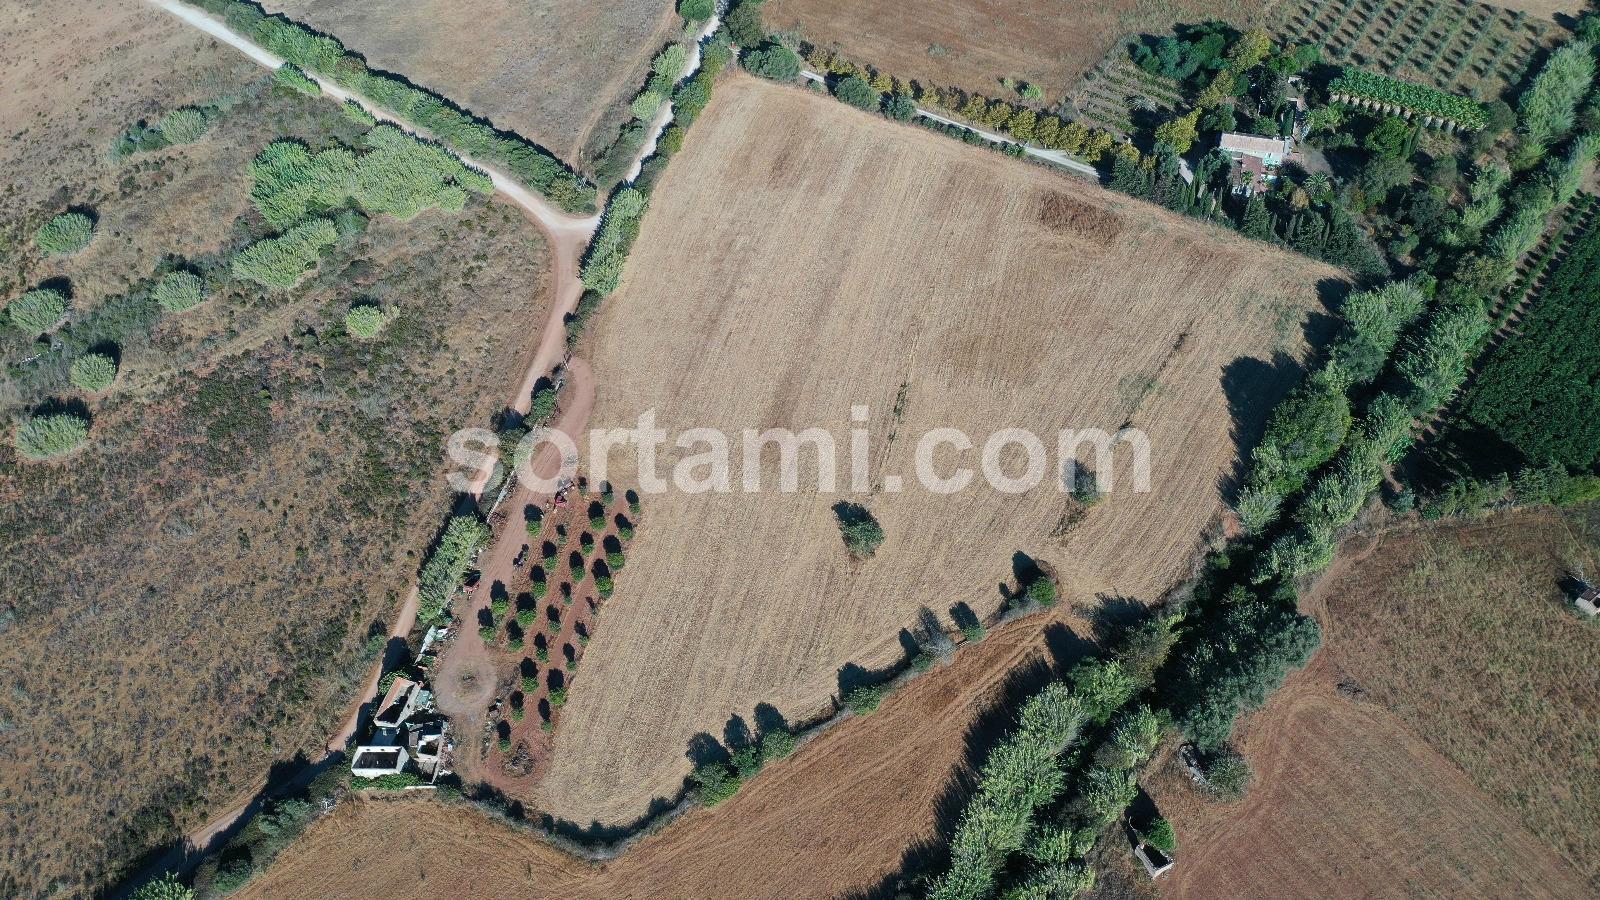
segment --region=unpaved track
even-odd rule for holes
[[[499,194],[519,207],[543,232],[550,246],[552,304],[533,359],[507,405],[522,413],[528,410],[534,384],[553,370],[565,352],[566,337],[564,318],[575,309],[582,292],[578,263],[600,219],[600,214],[578,217],[565,212],[495,168],[462,155],[463,161],[489,174]],[[149,0],[154,5],[269,68],[276,69],[284,60],[204,12],[175,0]],[[204,849],[225,833],[251,808],[258,794],[268,786],[265,779],[208,823],[185,836],[189,847]],[[361,694],[353,701],[349,715],[327,743],[330,754],[341,751],[358,726],[361,709],[374,698],[383,665],[381,658],[368,674]],[[423,136],[428,134],[389,114],[371,101],[319,76],[312,75],[328,98],[338,103],[353,99],[380,120],[391,122]],[[413,583],[388,632],[391,638],[405,638],[414,627],[418,608],[418,591]],[[569,381],[573,386],[572,396],[593,396],[588,366],[569,366]],[[182,847],[166,855],[150,868],[152,873],[178,868],[187,854]],[[574,402],[570,413],[583,418],[563,419],[562,426],[581,432],[588,406]],[[473,478],[471,493],[476,497],[491,473],[485,468]],[[534,463],[546,464],[543,453]]]

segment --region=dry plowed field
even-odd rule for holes
[[[669,0],[319,0],[264,0],[264,7],[335,36],[347,47],[363,54],[372,66],[405,76],[503,127],[535,140],[575,167],[584,168],[583,149],[603,126],[609,132],[598,139],[606,144],[625,117],[625,103],[644,83],[651,58],[671,36],[679,21]]]
[[[1239,742],[1255,773],[1255,782],[1245,800],[1228,804],[1200,801],[1174,763],[1165,762],[1148,785],[1163,814],[1176,824],[1180,864],[1160,882],[1162,896],[1175,898],[1464,897],[1592,897],[1582,877],[1395,716],[1377,705],[1344,697],[1333,688],[1337,677],[1326,659],[1320,662],[1293,679],[1248,725]]]
[[[673,795],[690,768],[685,747],[701,731],[720,738],[726,720],[769,702],[793,720],[827,705],[846,663],[876,669],[900,659],[898,634],[924,605],[942,614],[958,601],[987,616],[998,607],[1018,551],[1054,565],[1069,598],[1091,602],[1104,592],[1151,600],[1187,571],[1197,539],[1219,512],[1219,484],[1234,465],[1237,433],[1253,431],[1303,346],[1302,328],[1335,271],[1118,197],[1092,186],[784,87],[739,77],[727,80],[657,191],[625,280],[596,323],[597,427],[630,425],[648,409],[668,432],[709,425],[738,437],[742,429],[824,427],[846,448],[852,405],[867,405],[874,484],[904,475],[906,490],[856,494],[818,492],[813,455],[803,453],[798,493],[778,493],[771,448],[762,462],[763,493],[645,494],[647,516],[562,714],[553,764],[534,805],[570,821],[614,823],[635,819],[653,798]],[[1032,428],[1053,448],[1058,428],[1120,428],[1125,423],[1148,432],[1153,491],[1133,493],[1126,448],[1118,450],[1117,487],[1080,523],[1061,529],[1074,504],[1051,480],[1031,493],[1003,495],[983,486],[942,497],[917,486],[911,461],[918,436],[935,427],[961,428],[980,445],[998,428]],[[874,559],[853,563],[844,550],[831,506],[844,498],[869,505],[888,535]],[[638,484],[633,454],[615,452],[609,476],[620,488]],[[938,459],[942,474],[979,460],[946,448]]]
[[[887,0],[868,3],[855,0],[768,0],[762,11],[770,30],[793,30],[809,41],[898,76],[1000,96],[1002,77],[1039,84],[1049,105],[1055,102],[1120,39],[1135,32],[1165,33],[1174,23],[1224,18],[1239,24],[1256,24],[1271,3],[1260,0],[1226,0],[1208,3],[1188,0],[1159,4],[1131,0],[1017,3],[1012,0]]]
[[[412,794],[407,800],[351,801],[314,825],[241,894],[240,898],[323,897],[333,900],[429,895],[493,900],[534,897],[567,900],[622,900],[628,898],[725,898],[786,900],[850,896],[868,891],[899,870],[906,850],[935,835],[939,800],[968,754],[968,728],[1002,697],[996,687],[1012,673],[1023,673],[1009,699],[1077,660],[1081,645],[1066,632],[1047,630],[1039,616],[997,630],[978,646],[960,651],[954,664],[916,680],[869,717],[850,719],[802,745],[789,759],[771,763],[733,798],[710,810],[694,810],[602,867],[589,866],[462,804],[447,805]],[[1086,634],[1084,623],[1070,619],[1065,626]]]

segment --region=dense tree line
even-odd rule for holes
[[[441,621],[444,613],[478,551],[491,535],[487,525],[475,515],[459,515],[450,519],[437,545],[420,572],[418,584],[419,602],[417,621],[424,626]]]
[[[516,178],[572,213],[593,211],[596,190],[547,151],[514,134],[501,131],[440,96],[414,86],[397,77],[370,70],[361,55],[349,52],[334,38],[318,34],[280,15],[268,15],[250,0],[190,0],[197,5],[225,19],[229,26],[292,64],[364,96],[401,119],[425,129],[460,153],[502,166]]]

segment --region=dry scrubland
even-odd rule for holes
[[[435,90],[473,112],[541,144],[575,167],[586,170],[591,153],[608,144],[627,115],[626,103],[645,81],[651,58],[672,35],[678,21],[671,0],[332,0],[264,0],[264,7],[339,38],[347,48],[363,54],[372,66],[405,76],[418,85]]]
[[[11,365],[28,352],[25,337],[5,335],[7,372],[0,385],[8,439],[0,449],[0,709],[0,811],[0,895],[85,894],[152,843],[169,841],[253,790],[272,764],[319,750],[338,726],[387,624],[448,501],[439,474],[443,432],[485,420],[521,377],[530,335],[543,319],[543,240],[513,207],[475,202],[461,216],[429,212],[406,224],[383,218],[324,258],[317,274],[286,295],[229,283],[198,308],[159,320],[149,335],[123,344],[118,382],[90,407],[95,420],[87,448],[60,464],[23,464],[10,447],[10,418],[40,387]],[[44,277],[70,276],[75,320],[146,278],[169,252],[209,269],[260,225],[247,205],[249,159],[274,137],[353,141],[359,130],[331,104],[272,92],[259,68],[141,2],[25,5],[0,34],[5,90],[3,165],[28,177],[9,180],[0,213],[6,239],[7,295]],[[242,100],[197,143],[112,162],[107,151],[122,128],[180,105],[212,101],[226,92]],[[69,203],[89,203],[100,215],[99,235],[87,250],[64,261],[41,261],[28,239],[34,227]],[[358,296],[396,305],[401,310],[379,341],[356,345],[344,334],[343,315]]]
[[[807,40],[897,75],[994,95],[1004,76],[1040,85],[1047,103],[1054,103],[1119,40],[1134,32],[1164,33],[1174,23],[1223,18],[1240,24],[1255,21],[1272,3],[1261,0],[1222,0],[1208,3],[1194,0],[1160,3],[1136,0],[1018,3],[1007,0],[891,0],[869,3],[856,0],[768,0],[763,9],[764,22],[774,31],[793,30]]]
[[[1594,570],[1600,559],[1600,508],[1565,511],[1539,510],[1502,514],[1480,521],[1440,523],[1352,541],[1309,603],[1325,627],[1326,645],[1315,663],[1246,723],[1240,744],[1258,775],[1251,795],[1236,805],[1199,802],[1174,764],[1159,768],[1149,787],[1165,814],[1177,825],[1182,862],[1162,892],[1176,897],[1394,896],[1591,897],[1600,883],[1594,857],[1600,778],[1593,747],[1600,706],[1593,689],[1600,653],[1596,630],[1563,608],[1557,580],[1568,569]]]
[[[733,798],[711,810],[696,809],[602,867],[591,867],[464,805],[446,806],[430,799],[349,802],[315,825],[239,896],[244,899],[290,897],[362,898],[415,895],[419,882],[440,896],[496,898],[556,897],[565,900],[624,900],[666,897],[814,898],[856,896],[872,890],[901,869],[904,854],[936,836],[939,799],[968,755],[967,732],[998,699],[1000,684],[1022,672],[1030,686],[1077,659],[1082,647],[1066,630],[1049,630],[1038,616],[998,630],[978,646],[960,652],[954,664],[916,680],[869,717],[851,719],[807,743],[790,758],[771,763]],[[1089,633],[1084,623],[1068,618],[1068,626],[1080,635]],[[396,864],[395,846],[415,849]]]
[[[982,440],[994,429],[1018,425],[1052,436],[1062,427],[1142,427],[1154,445],[1152,494],[1116,493],[1061,537],[1052,535],[1074,504],[1053,488],[1009,498],[983,488],[941,498],[916,489],[866,499],[888,535],[874,560],[853,564],[845,554],[831,508],[841,494],[684,494],[644,497],[653,527],[641,531],[567,706],[539,807],[578,823],[630,821],[654,797],[673,794],[689,767],[684,748],[697,731],[721,737],[724,721],[767,701],[792,719],[811,715],[829,701],[841,666],[881,667],[899,658],[898,633],[924,604],[942,613],[959,600],[985,616],[997,608],[1017,550],[1055,565],[1068,596],[1086,601],[1105,591],[1149,601],[1188,570],[1195,542],[1219,510],[1218,484],[1236,459],[1235,428],[1250,430],[1280,387],[1282,371],[1263,360],[1302,352],[1302,327],[1334,271],[1121,199],[1094,187],[864,114],[793,89],[737,78],[727,81],[658,189],[623,285],[597,322],[595,426],[625,426],[652,407],[665,428],[826,427],[845,438],[852,404],[870,405],[875,475],[901,473],[912,483],[914,438],[934,426],[958,427]],[[616,453],[612,480],[633,486],[632,459]]]

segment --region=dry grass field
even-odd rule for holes
[[[768,0],[763,9],[765,23],[774,31],[793,30],[807,40],[899,76],[998,96],[1002,77],[1038,84],[1044,91],[1046,103],[1053,104],[1120,39],[1138,32],[1164,33],[1175,23],[1221,18],[1239,24],[1259,24],[1273,0],[1224,0],[1220,2],[1125,0],[1103,3],[1075,2],[1017,3],[1004,0],[945,0],[862,3],[851,0]]]
[[[1344,696],[1334,688],[1338,677],[1325,654],[1309,670],[1294,677],[1240,733],[1240,745],[1255,773],[1255,784],[1242,802],[1218,803],[1199,799],[1174,761],[1159,762],[1146,786],[1178,832],[1178,866],[1158,883],[1161,896],[1174,898],[1457,897],[1579,898],[1594,895],[1584,879],[1396,716],[1374,704]]]
[[[589,866],[466,806],[423,799],[350,801],[313,826],[238,897],[250,899],[295,896],[357,898],[416,895],[419,883],[438,895],[486,898],[560,897],[564,900],[628,900],[664,897],[738,898],[756,900],[866,896],[890,878],[948,823],[945,794],[955,770],[969,762],[969,747],[997,725],[986,716],[1014,677],[1010,700],[1077,660],[1085,645],[1072,636],[1088,634],[1087,625],[1067,616],[1064,628],[1051,629],[1039,616],[998,629],[979,645],[961,651],[952,665],[927,674],[887,700],[872,716],[852,718],[803,745],[792,757],[770,764],[734,797],[711,810],[694,810],[603,866]],[[398,865],[392,850],[399,845],[412,849]]]
[[[846,664],[878,669],[900,658],[898,634],[924,605],[940,613],[962,601],[984,616],[997,609],[1019,551],[1054,565],[1068,597],[1086,601],[1106,592],[1149,601],[1190,569],[1193,547],[1220,510],[1219,486],[1234,464],[1238,431],[1251,432],[1305,347],[1301,332],[1336,272],[1088,186],[801,92],[740,77],[728,80],[658,189],[623,286],[600,313],[592,353],[599,379],[593,426],[626,426],[650,408],[666,430],[823,426],[845,447],[852,404],[869,405],[874,476],[904,475],[907,490],[849,497],[869,505],[888,535],[874,560],[850,561],[830,507],[850,495],[815,491],[814,464],[806,453],[799,494],[772,491],[776,453],[767,452],[767,492],[645,495],[652,527],[641,531],[571,694],[537,807],[578,823],[631,821],[653,797],[673,795],[689,767],[685,746],[700,731],[719,738],[730,715],[749,719],[756,703],[771,703],[793,720],[827,705]],[[996,429],[1027,426],[1053,441],[1058,428],[1098,427],[1114,431],[1125,423],[1147,431],[1152,447],[1152,493],[1130,492],[1128,451],[1118,451],[1121,485],[1078,525],[1065,525],[1076,505],[1053,485],[1019,496],[981,488],[939,497],[917,487],[911,461],[917,436],[934,427],[960,427],[980,444]],[[632,455],[618,452],[609,474],[620,488],[637,484]]]
[[[378,218],[323,259],[316,274],[291,292],[268,293],[233,281],[192,310],[126,333],[117,383],[87,403],[94,419],[89,445],[60,464],[25,463],[11,449],[11,423],[27,403],[62,394],[55,374],[20,362],[35,350],[18,331],[3,334],[0,406],[7,438],[0,448],[0,710],[0,896],[88,896],[137,854],[181,834],[255,789],[273,764],[318,751],[336,729],[446,508],[440,442],[450,429],[484,422],[519,381],[544,309],[544,243],[514,207],[475,201],[461,214],[428,212],[407,223]],[[27,176],[9,180],[0,201],[7,297],[44,278],[71,278],[73,326],[103,314],[170,255],[212,271],[259,226],[248,209],[249,160],[274,137],[352,141],[359,132],[332,104],[272,91],[262,70],[144,3],[128,0],[90,9],[67,4],[11,4],[0,39],[4,142],[0,163]],[[113,161],[108,152],[121,129],[183,104],[212,102],[224,94],[238,101],[199,142]],[[68,204],[88,204],[99,216],[99,234],[87,250],[66,260],[42,260],[30,242],[33,228]],[[357,345],[344,334],[343,314],[358,297],[400,308],[381,340]]]
[[[545,146],[575,168],[586,169],[590,154],[609,143],[626,117],[626,103],[644,83],[651,58],[672,35],[679,21],[669,0],[401,0],[264,0],[264,7],[328,33],[365,56],[371,65],[402,75],[457,102],[468,109]]]
[[[1563,602],[1559,581],[1567,571],[1600,572],[1600,508],[1567,511],[1541,510],[1496,515],[1485,520],[1442,524],[1383,537],[1373,546],[1357,548],[1340,576],[1319,592],[1325,599],[1328,636],[1346,675],[1468,775],[1473,782],[1600,887],[1600,754],[1596,744],[1600,710],[1596,673],[1600,671],[1600,629],[1578,619]]]

